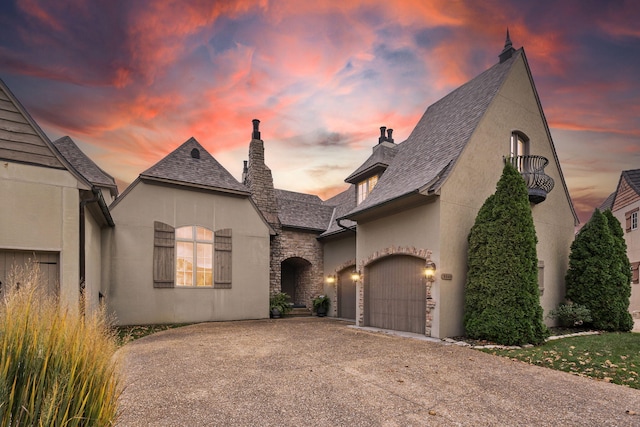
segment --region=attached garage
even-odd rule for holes
[[[356,266],[352,266],[342,270],[338,273],[337,292],[338,317],[348,319],[356,319],[356,283],[352,280],[351,275]]]
[[[58,295],[60,273],[59,264],[59,256],[57,252],[28,251],[12,250],[0,250],[0,292],[4,291],[4,286],[7,284],[14,267],[23,268],[29,268],[30,263],[36,263],[39,267],[41,279],[41,283],[50,294],[54,295]]]
[[[411,332],[425,334],[426,306],[426,289],[422,272],[424,265],[424,259],[411,256],[396,255],[383,258],[368,266],[364,276],[365,318],[365,325],[387,329]]]

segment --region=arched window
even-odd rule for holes
[[[529,155],[529,138],[523,133],[518,131],[514,131],[511,136],[510,147],[510,156],[512,159],[512,163],[521,173],[523,170],[524,163],[522,157]]]
[[[198,287],[209,286],[213,286],[213,251],[214,235],[212,231],[203,227],[195,226],[178,227],[175,231],[176,245],[176,286]]]

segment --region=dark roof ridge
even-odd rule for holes
[[[52,142],[53,144],[75,170],[93,185],[99,185],[114,189],[117,195],[117,186],[114,178],[108,173],[101,168],[89,157],[80,149],[70,136],[64,136]]]

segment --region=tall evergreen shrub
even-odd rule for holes
[[[506,164],[494,194],[487,199],[478,214],[469,236],[468,264],[469,268],[466,285],[464,322],[467,336],[478,339],[486,339],[500,344],[511,345],[542,342],[549,334],[543,322],[543,311],[540,305],[537,272],[536,235],[528,199],[528,193],[525,183],[520,174],[512,165]]]
[[[630,331],[633,326],[633,321],[628,311],[630,292],[630,269],[621,227],[618,221],[611,214],[603,213],[596,209],[588,223],[583,226],[572,244],[568,270],[565,278],[566,284],[566,298],[572,302],[586,306],[591,312],[592,324],[595,328],[611,331]]]

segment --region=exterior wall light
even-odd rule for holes
[[[431,251],[427,251],[427,255],[426,257],[424,270],[423,270],[427,281],[430,282],[435,282],[436,265],[431,259]]]
[[[351,274],[351,277],[352,281],[357,282],[361,280],[361,275],[359,271],[354,270]]]
[[[332,284],[336,283],[336,275],[328,275],[326,279],[326,281],[328,284]]]

